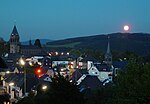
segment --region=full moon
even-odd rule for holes
[[[129,30],[129,26],[127,25],[125,25],[124,28],[125,31],[128,31]]]

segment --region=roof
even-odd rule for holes
[[[11,34],[12,35],[19,35],[17,30],[16,25],[14,25],[13,30]]]
[[[40,83],[41,82],[46,82],[44,81],[48,82],[52,82],[51,78],[49,77],[50,76],[46,74],[42,76],[39,78]]]
[[[123,69],[128,63],[128,61],[116,61],[112,63],[114,67],[114,68],[118,68]]]
[[[65,61],[69,60],[69,56],[65,55],[61,56],[51,56],[51,60],[56,61]]]
[[[24,76],[23,75],[25,74],[21,73],[9,73],[11,74],[6,74],[5,76],[5,80],[7,83],[14,82],[16,86],[21,87],[23,83],[23,78]]]
[[[32,49],[42,49],[38,47],[33,45],[21,45],[21,49],[29,49],[27,50]]]
[[[72,74],[72,78],[71,78],[73,82],[75,82],[83,75],[78,71],[80,70],[75,70]]]
[[[101,87],[102,85],[102,81],[101,83],[97,76],[86,75],[86,76],[79,85],[81,89],[82,88],[87,88],[96,89]]]
[[[84,58],[80,60],[84,62],[90,61],[97,62],[99,61],[94,58],[95,57],[89,56],[84,56],[86,57],[82,57]]]
[[[111,70],[109,66],[106,64],[95,64],[95,67],[100,71],[110,71]]]
[[[8,59],[13,59],[13,60],[21,57],[21,54],[17,53],[13,54],[15,53],[10,53],[9,52],[8,57],[5,58]]]
[[[23,89],[24,79],[24,73],[9,73],[11,74],[6,74],[5,76],[5,80],[7,83],[14,82],[15,86],[22,87]],[[27,92],[31,90],[31,88],[32,88],[37,85],[39,81],[38,82],[38,78],[33,74],[29,73],[26,74],[27,84]]]

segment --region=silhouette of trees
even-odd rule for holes
[[[43,103],[44,104],[50,104],[48,103],[55,104],[84,104],[84,100],[82,95],[77,88],[78,87],[72,84],[63,77],[61,76],[58,77],[56,77],[52,80],[54,81],[50,84],[50,89],[49,87],[48,91],[41,91],[39,90],[40,88],[38,90],[38,93],[36,97],[37,101],[36,99],[37,103],[36,101],[37,104],[41,104],[41,100]]]
[[[40,48],[42,47],[41,44],[40,40],[38,39],[36,39],[34,45]]]
[[[64,77],[60,76],[54,78],[52,83],[46,82],[48,83],[44,83],[44,85],[47,85],[47,89],[45,90],[42,89],[43,83],[39,84],[37,88],[37,95],[35,96],[32,94],[31,94],[27,97],[24,98],[17,103],[18,104],[84,104],[84,100],[83,96],[79,91],[76,85],[74,85],[65,79]]]
[[[111,101],[111,104],[149,104],[150,102],[150,94],[149,96],[150,90],[149,88],[150,84],[150,68],[150,64],[142,64],[140,60],[136,60],[134,59],[130,61],[125,71],[121,71],[117,77],[115,83],[114,91],[114,95]]]

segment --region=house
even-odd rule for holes
[[[82,57],[84,56],[81,57],[81,56],[77,58],[77,68],[81,69],[85,69],[89,70],[91,66],[95,63],[98,63],[98,59],[97,61],[94,57],[90,56],[89,56],[85,55],[87,56]]]
[[[76,83],[83,75],[87,75],[88,73],[87,69],[80,69],[76,68],[74,72],[72,74],[71,82],[72,82]]]
[[[8,69],[7,65],[6,64],[2,58],[0,56],[0,95],[4,94],[5,92],[5,88],[3,86],[3,80],[4,78],[3,77]]]
[[[77,86],[78,84],[80,89],[90,88],[92,90],[100,88],[102,85],[102,81],[101,83],[97,76],[87,75],[83,75],[77,82]],[[81,81],[80,82],[80,80],[81,80]]]
[[[49,88],[50,88],[50,86],[52,82],[52,79],[48,76],[50,75],[45,75],[47,74],[43,75],[43,76],[39,78],[39,82],[36,87],[37,87],[37,90],[40,86],[41,88],[39,89],[45,90]]]
[[[10,41],[9,39],[10,47],[10,53],[13,54],[20,54],[26,56],[36,55],[41,53],[42,52],[42,48],[35,46],[31,44],[31,41],[29,41],[29,45],[21,45],[20,40],[20,38],[16,25],[14,25],[12,32],[10,36]]]
[[[45,67],[51,69],[52,67],[52,61],[50,56],[47,56],[43,58],[42,63],[42,67]]]
[[[10,94],[12,99],[16,98],[21,97],[24,95],[24,73],[8,73],[10,74],[6,74],[3,81],[3,86],[6,90],[6,92]],[[39,82],[37,77],[33,74],[31,74],[27,73],[26,76],[26,93],[30,92],[38,83]]]
[[[97,76],[101,82],[105,82],[103,81],[108,80],[110,82],[112,82],[113,78],[113,67],[110,68],[110,67],[105,64],[94,64],[88,71],[89,75]]]

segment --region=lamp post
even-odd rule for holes
[[[24,67],[25,63],[25,62],[22,57],[21,57],[19,61],[20,64],[23,69],[24,73],[24,96],[26,92],[26,71]]]
[[[9,89],[10,99],[13,99],[14,97],[14,92],[12,91],[14,84],[14,82],[10,82],[9,85]],[[4,104],[5,104],[5,103],[4,102]]]

